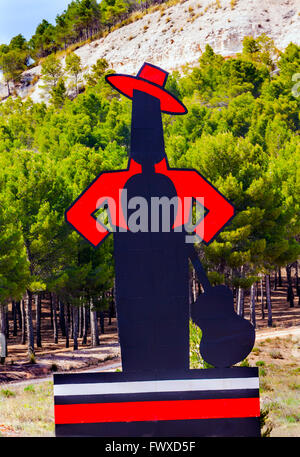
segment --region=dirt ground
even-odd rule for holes
[[[105,317],[104,334],[100,334],[100,346],[92,349],[90,338],[88,338],[87,345],[83,346],[79,337],[79,349],[74,351],[72,346],[73,342],[70,338],[70,348],[65,349],[65,339],[58,328],[58,345],[53,342],[53,330],[51,325],[49,305],[45,300],[42,304],[42,348],[35,347],[35,363],[29,363],[27,356],[27,346],[21,344],[21,332],[18,328],[18,336],[12,336],[13,319],[10,319],[10,333],[8,343],[8,353],[5,364],[0,366],[0,383],[5,383],[46,376],[56,371],[72,371],[102,366],[105,361],[111,360],[120,361],[120,350],[118,342],[117,322],[114,317],[109,325],[109,319]],[[295,297],[293,309],[286,300],[286,285],[285,280],[283,286],[272,292],[272,305],[273,323],[272,327],[267,327],[267,309],[263,320],[261,305],[259,296],[256,309],[256,331],[258,340],[265,335],[284,329],[293,328],[300,325],[300,311],[299,298]],[[250,315],[249,308],[249,297],[247,296],[245,302],[245,318],[249,319]],[[35,309],[33,309],[33,318],[35,315]]]
[[[117,324],[115,318],[112,319],[111,325],[108,324],[108,318],[105,318],[104,333],[99,336],[100,346],[92,348],[89,336],[87,340],[87,345],[82,345],[79,337],[79,349],[74,351],[72,338],[70,341],[70,348],[65,348],[65,339],[59,330],[58,344],[53,343],[53,331],[51,327],[49,310],[43,305],[42,314],[43,329],[42,332],[42,348],[35,347],[35,363],[30,363],[26,354],[27,346],[20,344],[21,335],[12,336],[12,327],[8,344],[8,354],[4,365],[0,365],[0,383],[14,382],[29,379],[44,377],[57,371],[61,372],[66,371],[70,372],[91,367],[97,367],[109,360],[120,361],[120,350],[118,340]]]

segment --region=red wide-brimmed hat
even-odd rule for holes
[[[148,63],[144,63],[136,76],[120,74],[110,74],[105,77],[106,81],[113,87],[122,94],[131,99],[133,98],[133,90],[139,90],[155,97],[159,99],[161,104],[161,111],[168,114],[187,114],[187,108],[173,95],[164,88],[169,73],[158,67]]]

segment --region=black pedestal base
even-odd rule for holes
[[[54,381],[56,436],[122,437],[260,437],[260,416],[258,368],[234,367],[223,369],[191,370],[180,373],[158,373],[128,374],[120,372],[113,373],[55,374]]]

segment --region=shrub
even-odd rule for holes
[[[5,398],[14,397],[16,396],[15,392],[13,392],[8,389],[2,389],[0,392],[2,396],[7,397]]]
[[[263,368],[259,368],[259,376],[263,377],[267,375],[265,374],[267,374],[265,369]]]
[[[240,362],[239,366],[246,367],[250,367],[250,365],[247,359],[247,358],[245,359],[241,362]]]
[[[35,390],[33,385],[29,385],[24,388],[24,392],[28,392],[35,393]]]
[[[260,415],[260,420],[261,436],[264,437],[269,437],[271,432],[273,428],[273,425],[269,418],[269,409],[267,408],[265,408],[261,410]]]
[[[34,75],[30,82],[30,85],[34,85],[39,81],[40,77],[39,75]]]
[[[283,359],[283,357],[281,353],[279,352],[281,351],[275,350],[272,351],[271,350],[269,354],[271,358],[276,359]]]
[[[265,366],[265,362],[263,361],[257,361],[256,364],[256,366],[260,367]]]
[[[34,354],[32,353],[30,353],[29,356],[29,363],[32,364],[36,364],[36,359]]]
[[[260,393],[267,391],[273,391],[273,389],[263,378],[260,382],[260,386],[259,389]]]
[[[289,386],[290,389],[295,390],[300,390],[300,384],[294,383],[290,383]]]

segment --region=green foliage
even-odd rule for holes
[[[29,385],[24,388],[24,392],[26,392],[35,393],[35,389],[33,385],[29,384],[31,385]]]
[[[58,83],[58,81],[62,78],[63,74],[62,66],[61,62],[56,56],[52,54],[47,57],[46,57],[41,66],[41,73],[44,84],[44,88],[47,90],[51,90],[51,89],[55,88]]]
[[[50,100],[52,104],[53,104],[55,108],[62,108],[63,105],[67,96],[67,91],[64,80],[60,77],[56,86],[52,88],[50,93],[51,97]]]
[[[8,389],[1,389],[0,394],[4,397],[6,398],[13,397],[16,395],[15,392],[11,391]]]
[[[101,79],[105,73],[108,68],[108,64],[106,60],[104,59],[98,59],[96,63],[97,64],[92,65],[91,70],[85,77],[88,86],[96,86],[96,85]]]
[[[251,36],[244,37],[243,44],[242,58],[246,59],[259,64],[267,66],[269,69],[274,70],[275,68],[275,63],[277,62],[279,55],[279,51],[275,46],[273,40],[268,37],[264,33],[255,39]]]
[[[247,359],[248,358],[244,359],[241,363],[240,361],[239,366],[244,367],[250,367],[250,365]]]
[[[75,87],[76,91],[76,95],[78,95],[78,90],[79,76],[83,69],[81,63],[81,59],[78,55],[74,53],[71,53],[66,56],[65,64],[66,62],[65,71],[70,74],[73,78],[74,79],[73,84]]]
[[[31,364],[36,364],[36,358],[33,352],[29,352],[28,357],[30,365]]]
[[[17,299],[21,296],[29,281],[29,268],[22,233],[21,226],[16,217],[13,210],[8,203],[8,199],[0,192],[0,219],[1,223],[0,238],[0,306],[4,305],[10,299]]]
[[[201,368],[203,369],[212,368],[214,367],[204,361],[200,353],[199,347],[200,345],[202,334],[201,329],[195,324],[190,320],[189,331],[190,329],[190,368],[192,369]]]
[[[57,50],[57,47],[55,41],[55,27],[44,19],[37,27],[35,33],[29,41],[29,46],[31,50],[34,57],[38,58],[43,57]]]
[[[8,88],[8,95],[11,95],[9,84],[10,82],[15,83],[17,82],[22,73],[25,69],[24,54],[18,50],[14,49],[10,49],[6,52],[0,52],[0,69],[3,73],[3,76]]]

